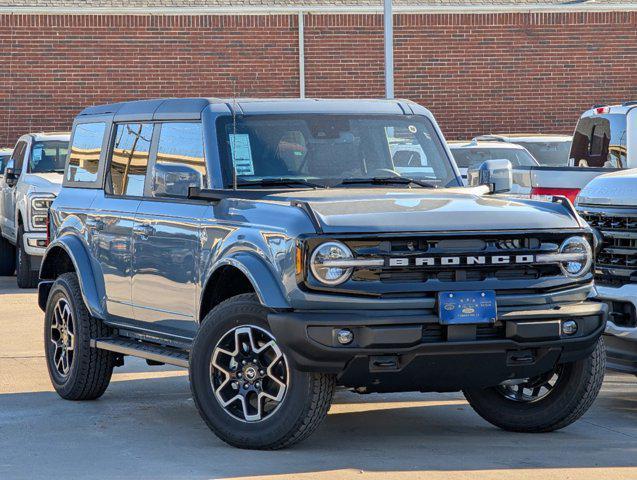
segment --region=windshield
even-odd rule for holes
[[[452,146],[451,150],[459,168],[468,168],[479,164],[487,160],[496,159],[506,159],[510,161],[513,167],[528,166],[538,166],[537,162],[526,150],[509,148],[453,148]]]
[[[626,168],[627,144],[626,134],[627,128],[626,116],[621,114],[609,114],[581,118],[577,125],[570,154],[574,166],[581,167]]]
[[[396,116],[304,115],[266,115],[237,117],[235,121],[230,117],[221,117],[218,122],[219,145],[227,185],[232,185],[232,164],[236,169],[238,184],[263,183],[269,179],[295,179],[322,186],[333,186],[347,179],[362,179],[407,177],[441,186],[459,185],[441,142],[429,120],[421,116]],[[369,185],[356,183],[357,187]]]
[[[68,141],[40,141],[33,144],[29,162],[29,173],[49,173],[53,172],[64,173],[66,159],[68,151]]]

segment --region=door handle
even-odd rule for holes
[[[86,221],[86,224],[92,228],[93,229],[99,231],[104,230],[105,226],[105,222],[103,220],[97,219],[90,219]]]
[[[150,225],[151,224],[143,224],[139,225],[134,226],[134,232],[143,238],[147,238],[155,233],[155,228]]]

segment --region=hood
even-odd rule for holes
[[[577,204],[620,206],[637,206],[637,169],[623,170],[598,176],[586,185],[581,191],[577,198]]]
[[[22,178],[22,182],[30,186],[33,191],[39,193],[51,193],[56,195],[59,193],[63,179],[63,174],[59,173],[28,173]]]
[[[424,232],[506,230],[548,230],[580,227],[577,221],[561,204],[476,194],[481,189],[455,188],[437,191],[420,189],[333,189],[298,192],[292,196],[285,195],[290,200],[308,202],[322,230],[327,233],[393,232]],[[280,193],[270,197],[281,197]]]

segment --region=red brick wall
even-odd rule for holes
[[[299,91],[297,20],[296,15],[230,16],[0,15],[0,144],[12,145],[18,135],[30,130],[68,129],[75,114],[86,105],[129,99],[163,96],[228,96],[235,90],[239,96],[297,96]],[[423,103],[435,113],[447,138],[461,138],[492,131],[571,132],[579,113],[593,104],[637,99],[637,13],[425,14],[396,16],[395,41],[396,95]],[[341,97],[381,97],[384,93],[382,19],[380,15],[309,15],[305,16],[306,91],[308,96]]]

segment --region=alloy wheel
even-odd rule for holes
[[[497,387],[497,391],[506,398],[513,401],[525,403],[535,402],[545,398],[553,391],[554,391],[560,380],[563,370],[561,365],[554,370],[539,376],[525,379],[513,380],[505,382]]]
[[[65,298],[60,298],[55,305],[53,312],[53,317],[51,323],[50,341],[52,342],[54,350],[53,359],[54,367],[58,374],[66,378],[69,374],[73,363],[75,344],[75,329],[74,320],[71,308],[68,302]]]
[[[215,346],[210,364],[210,380],[215,397],[226,413],[243,422],[259,422],[271,416],[282,404],[289,385],[289,371],[287,361],[272,335],[262,328],[251,325],[242,325],[234,328],[227,332]]]

